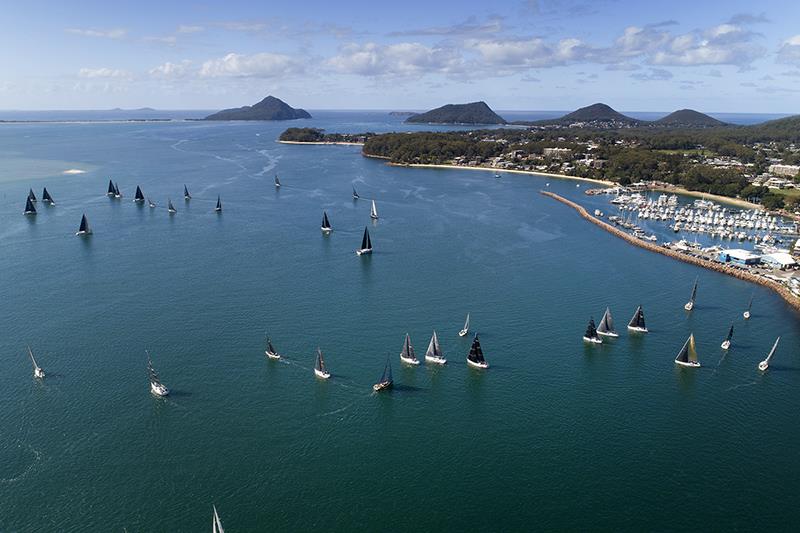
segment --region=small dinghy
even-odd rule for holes
[[[401,362],[412,365],[419,365],[420,363],[416,356],[415,351],[411,342],[408,332],[405,337],[403,347],[400,353],[400,358]]]
[[[467,356],[467,364],[470,366],[481,369],[487,369],[489,366],[484,357],[478,334],[476,332],[472,344]]]
[[[277,352],[273,345],[272,345],[270,337],[267,337],[267,343],[265,353],[268,357],[268,358],[276,360],[281,359],[281,355]]]
[[[75,235],[78,236],[82,236],[91,235],[92,231],[89,225],[88,220],[85,214],[83,214],[82,217],[79,228]]]
[[[758,369],[763,372],[769,368],[769,364],[777,348],[778,344],[780,340],[780,335],[776,340],[772,348],[766,358],[758,364]]]
[[[320,348],[318,346],[317,350],[314,371],[316,376],[322,379],[329,379],[331,375],[327,369],[324,360],[323,355]]]
[[[379,381],[373,385],[373,390],[376,392],[389,389],[393,387],[393,382],[391,364],[389,357],[387,355],[387,360],[384,369],[383,373]]]
[[[690,335],[679,352],[675,359],[675,363],[682,366],[695,368],[701,366],[698,360],[695,345],[695,340],[693,334]]]
[[[370,254],[372,253],[372,245],[369,233],[367,228],[365,227],[364,233],[362,239],[361,247],[357,251],[356,249],[356,254],[360,256]]]

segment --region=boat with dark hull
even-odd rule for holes
[[[646,326],[642,305],[639,305],[636,310],[628,325],[628,330],[635,332],[645,333],[649,332]]]
[[[694,368],[702,366],[698,361],[695,344],[695,340],[693,334],[690,335],[679,352],[675,359],[675,363],[681,366]]]
[[[476,333],[467,356],[467,364],[475,368],[482,369],[487,369],[489,366],[485,359],[479,339],[478,333]]]
[[[383,373],[379,381],[373,385],[373,391],[378,392],[389,389],[393,387],[393,381],[391,363],[388,355],[387,358]]]
[[[362,239],[361,247],[357,251],[356,249],[356,254],[360,256],[365,255],[371,254],[373,250],[371,241],[369,233],[367,228],[365,226],[364,233]]]

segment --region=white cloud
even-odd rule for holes
[[[778,61],[782,63],[793,64],[800,65],[800,33],[786,40],[781,46],[778,52]]]
[[[763,47],[753,41],[757,35],[732,23],[727,23],[712,27],[702,32],[695,32],[671,37],[668,42],[649,56],[649,63],[656,65],[691,66],[698,65],[734,65],[747,68],[754,60],[764,56],[766,52]]]
[[[152,69],[148,72],[151,76],[159,78],[167,78],[171,79],[184,77],[190,74],[191,61],[185,60],[179,63],[167,62]]]
[[[69,28],[64,31],[72,34],[91,37],[95,37],[115,39],[123,39],[128,33],[126,29],[119,28],[113,29],[89,29]]]
[[[132,77],[131,73],[128,71],[120,69],[102,68],[81,68],[78,73],[80,77],[93,79],[100,78],[128,78]]]
[[[266,28],[266,24],[260,22],[246,21],[229,21],[218,23],[218,26],[230,31],[247,32],[258,32],[263,30]]]
[[[652,68],[647,72],[638,72],[630,75],[630,77],[636,79],[640,81],[664,81],[669,80],[673,78],[673,73],[664,69]]]
[[[179,25],[177,29],[177,33],[184,34],[188,34],[201,32],[205,29],[203,26],[191,25]]]
[[[401,43],[389,45],[381,45],[373,43],[367,43],[363,45],[350,44],[342,47],[337,55],[328,59],[326,63],[328,67],[340,73],[387,77],[398,76],[419,76],[430,73],[454,73],[463,69],[463,62],[460,56],[453,48],[431,47],[418,43]]]
[[[570,63],[588,61],[593,55],[593,49],[578,39],[563,39],[553,44],[546,43],[543,39],[536,37],[527,39],[470,41],[467,45],[478,53],[486,65],[513,68],[551,67]]]
[[[200,75],[204,77],[243,77],[276,78],[298,73],[303,70],[301,65],[290,56],[265,52],[249,55],[230,53],[221,58],[209,60],[203,63],[200,70]]]
[[[144,37],[145,41],[157,43],[162,44],[169,46],[175,46],[177,43],[177,36],[173,35],[169,35],[167,36],[152,36]]]

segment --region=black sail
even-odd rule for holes
[[[141,189],[140,186],[137,185],[135,196],[134,200],[138,202],[142,202],[146,199],[145,198]]]
[[[112,180],[109,180],[108,188],[107,193],[108,196],[114,196],[116,193],[116,189],[114,184]]]
[[[642,328],[643,329],[646,327],[642,307],[640,304],[636,309],[635,313],[629,323],[630,327]]]
[[[220,196],[218,195],[217,203],[216,204],[215,211],[219,212],[222,211],[222,207],[221,200]]]
[[[590,318],[585,335],[585,337],[589,338],[593,338],[597,337],[597,330],[593,318]]]
[[[35,194],[32,189],[29,189],[29,193],[28,198],[33,202],[37,202],[37,198],[36,198]]]
[[[356,190],[354,186],[353,187],[353,197],[354,199],[358,199],[360,198],[359,195]]]
[[[89,226],[87,218],[85,214],[84,215],[83,213],[82,218],[80,223],[79,232],[84,233],[88,233],[89,231]]]
[[[44,186],[42,197],[43,201],[48,203],[52,205],[54,205],[54,203],[53,199],[47,189]]]
[[[364,234],[362,238],[361,248],[362,250],[371,248],[371,243],[368,231],[368,230],[365,226]]]
[[[324,210],[323,215],[322,224],[322,228],[324,228],[328,229],[331,227],[329,221],[328,216],[327,218],[327,214]]]
[[[687,339],[677,356],[675,360],[681,362],[685,363],[689,361],[689,346],[691,338]]]
[[[727,341],[731,341],[734,331],[734,326],[735,325],[731,324],[728,334],[726,338]]]
[[[31,214],[35,215],[36,214],[36,210],[30,197],[29,196],[26,200],[26,205],[25,209],[24,214]]]
[[[468,355],[468,360],[478,363],[484,363],[485,361],[484,357],[480,343],[478,334],[476,333]]]
[[[184,198],[187,200],[191,199],[191,195],[190,195],[186,186],[185,184],[184,186]]]
[[[323,355],[320,348],[318,348],[317,351],[316,365],[316,369],[322,372],[326,372],[326,369],[323,357]]]

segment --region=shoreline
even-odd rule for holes
[[[661,192],[684,195],[712,200],[721,203],[725,203],[743,208],[751,209],[764,210],[762,206],[745,200],[697,191],[693,191],[676,186],[672,187],[657,187],[649,190]]]
[[[784,299],[783,300],[797,311],[800,311],[800,297],[796,296],[782,284],[743,270],[737,269],[725,264],[712,262],[708,260],[685,254],[639,239],[591,215],[583,206],[549,191],[539,191],[543,195],[549,197],[574,209],[581,217],[608,232],[624,240],[633,245],[680,261],[728,275],[749,282],[758,284],[771,289]]]
[[[295,141],[277,140],[277,142],[281,144],[304,145],[331,145],[354,146],[363,146],[364,143],[353,142],[335,141]]]

